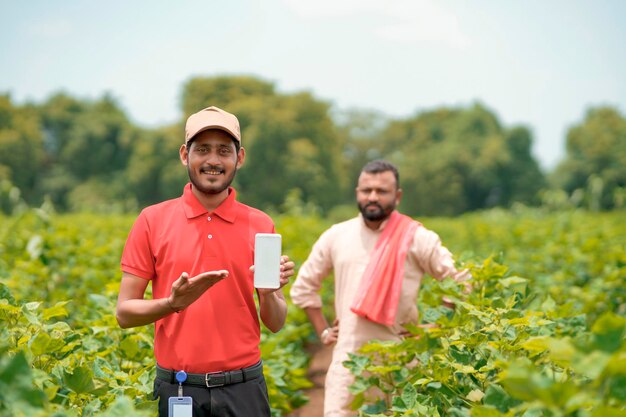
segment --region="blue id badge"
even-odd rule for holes
[[[183,392],[182,383],[186,381],[187,375],[184,371],[180,371],[176,373],[176,379],[179,384],[177,397],[169,397],[168,402],[168,417],[192,417],[192,403],[193,405],[192,397],[187,396],[183,396]]]
[[[169,413],[169,417],[192,417],[192,397],[171,397],[168,399]]]

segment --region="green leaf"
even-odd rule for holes
[[[548,348],[548,337],[543,336],[539,337],[534,337],[527,340],[520,345],[528,351],[534,354],[534,355],[546,352]]]
[[[371,385],[368,380],[361,378],[356,378],[354,382],[348,387],[349,391],[353,394],[357,394],[362,393],[366,391],[370,388],[371,388]]]
[[[512,291],[521,293],[525,293],[528,283],[528,279],[516,276],[511,276],[513,277],[504,278],[499,281],[500,284],[503,288],[512,290]]]
[[[570,342],[568,338],[559,339],[553,338],[548,339],[549,356],[554,362],[560,366],[565,367],[569,367],[575,354],[576,354],[576,350]]]
[[[534,408],[530,408],[525,411],[522,415],[521,417],[546,417],[543,407],[536,407]]]
[[[572,364],[572,368],[578,373],[594,380],[598,378],[605,368],[611,357],[611,355],[605,352],[599,351],[594,351],[589,354],[581,355],[579,354],[576,359]]]
[[[441,388],[442,386],[441,382],[437,382],[439,381],[435,382],[431,382],[427,384],[426,385],[427,388],[433,389],[437,390]]]
[[[140,410],[136,409],[134,405],[132,400],[125,396],[116,398],[112,404],[106,411],[95,414],[95,417],[130,417],[128,416],[137,417],[147,417],[153,414],[148,410]]]
[[[615,352],[609,359],[607,365],[605,368],[605,373],[608,375],[621,375],[626,376],[626,352]]]
[[[23,352],[19,352],[12,357],[2,357],[2,366],[0,369],[0,382],[3,382],[7,384],[10,384],[16,380],[19,376],[24,375],[30,375],[31,371],[28,363]]]
[[[500,379],[502,384],[508,393],[515,398],[525,401],[532,401],[540,399],[549,400],[549,388],[553,385],[553,381],[546,376],[538,372],[534,371],[534,365],[529,360],[519,359],[509,364],[506,370],[500,374]]]
[[[49,354],[61,351],[67,347],[68,345],[64,339],[57,337],[52,337],[47,347],[47,353]]]
[[[57,332],[64,333],[64,334],[72,331],[72,329],[68,323],[61,321],[48,325],[45,327],[47,331],[52,332],[56,331]]]
[[[490,384],[485,391],[485,395],[483,398],[483,404],[495,407],[500,411],[503,412],[508,412],[508,410],[518,404],[519,404],[519,401],[514,400],[500,385],[496,384]]]
[[[414,407],[417,401],[417,393],[415,388],[412,384],[408,383],[407,383],[404,388],[402,392],[401,397],[404,403],[410,409]]]
[[[62,301],[58,302],[52,307],[44,309],[43,313],[43,317],[44,321],[48,320],[55,317],[64,317],[68,315],[68,311],[65,307],[70,301]]]
[[[8,320],[5,319],[12,316],[18,316],[20,311],[21,311],[20,307],[11,304],[6,300],[2,299],[1,301],[0,299],[0,313],[4,313],[0,315],[0,317],[4,323]]]
[[[38,409],[43,408],[45,399],[46,398],[44,392],[33,385],[31,368],[27,361],[24,353],[20,351],[12,357],[4,356],[0,358],[0,398],[10,399],[8,407],[21,412],[23,408],[30,407]]]
[[[474,417],[501,417],[504,415],[496,409],[488,406],[484,406],[480,405],[472,408],[471,412],[471,416]]]
[[[13,296],[10,290],[4,283],[0,282],[0,300],[7,300],[9,304],[15,306],[16,304],[15,298]]]
[[[51,338],[48,334],[40,331],[34,337],[30,339],[29,343],[29,347],[31,351],[34,356],[39,356],[47,353],[48,348]]]
[[[420,378],[414,383],[417,385],[423,386],[428,384],[428,383],[432,382],[432,379],[430,378]]]
[[[595,344],[598,349],[608,352],[613,352],[619,349],[622,344],[626,328],[626,319],[610,312],[601,316],[594,324],[591,329],[595,337]]]
[[[387,409],[385,402],[383,400],[379,400],[381,401],[378,401],[373,404],[367,404],[361,407],[360,409],[366,413],[369,414],[376,414],[385,412]]]
[[[410,410],[410,408],[404,401],[401,396],[395,396],[392,398],[391,409],[392,411],[397,412],[403,413],[409,410]]]
[[[607,406],[601,406],[596,408],[591,415],[591,417],[623,417],[626,413],[624,407],[618,408]]]
[[[367,365],[370,363],[370,359],[366,357],[353,354],[349,353],[348,355],[350,359],[343,362],[343,365],[349,369],[353,374],[357,376],[362,374],[366,369]]]
[[[470,417],[470,412],[466,409],[464,409],[453,407],[447,411],[446,416],[447,417]],[[424,415],[429,416],[433,413],[422,413]]]
[[[472,374],[477,372],[475,368],[469,365],[464,365],[456,363],[451,363],[452,367],[458,372],[462,374]]]
[[[86,366],[82,365],[73,369],[72,372],[63,371],[63,380],[66,387],[73,391],[77,393],[86,393],[91,391],[95,388],[93,380],[93,372]]]
[[[557,305],[554,299],[548,295],[542,304],[540,310],[544,312],[551,312],[555,310],[557,306]]]
[[[122,340],[120,344],[120,348],[125,355],[130,358],[134,358],[140,351],[140,349],[137,338],[132,336],[132,335]]]
[[[622,375],[618,375],[620,376],[615,376],[609,379],[607,386],[608,386],[608,396],[616,400],[623,402],[623,399],[626,398],[626,376]]]
[[[37,326],[41,325],[38,317],[37,312],[42,302],[30,302],[22,305],[22,312],[25,318],[32,324]]]

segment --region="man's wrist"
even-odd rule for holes
[[[274,303],[282,301],[280,296],[281,292],[279,288],[275,290],[268,290],[271,292],[258,292],[259,298],[259,302],[260,304],[264,304],[269,306]]]
[[[172,304],[170,300],[170,297],[168,297],[167,296],[166,301],[169,307],[173,312],[178,313],[182,310],[177,310]]]

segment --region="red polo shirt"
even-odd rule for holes
[[[138,217],[130,232],[121,260],[122,271],[152,281],[153,299],[164,298],[170,295],[172,283],[185,271],[191,277],[210,270],[229,270],[229,276],[209,289],[194,303],[178,314],[172,314],[155,322],[154,350],[157,363],[164,368],[200,373],[238,369],[255,364],[260,360],[260,327],[254,296],[253,275],[249,270],[254,258],[254,239],[256,233],[275,233],[272,219],[261,211],[237,202],[235,189],[229,188],[229,197],[214,211],[210,214],[192,193],[191,184],[186,184],[182,197],[145,208]]]

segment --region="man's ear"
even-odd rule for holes
[[[240,147],[240,149],[238,153],[237,169],[238,169],[244,164],[245,158],[245,149],[242,147]]]
[[[401,188],[398,188],[396,192],[396,205],[399,205],[403,194],[403,192]]]
[[[179,154],[180,158],[182,164],[186,166],[188,165],[188,153],[187,146],[184,144],[182,144],[179,150]]]

